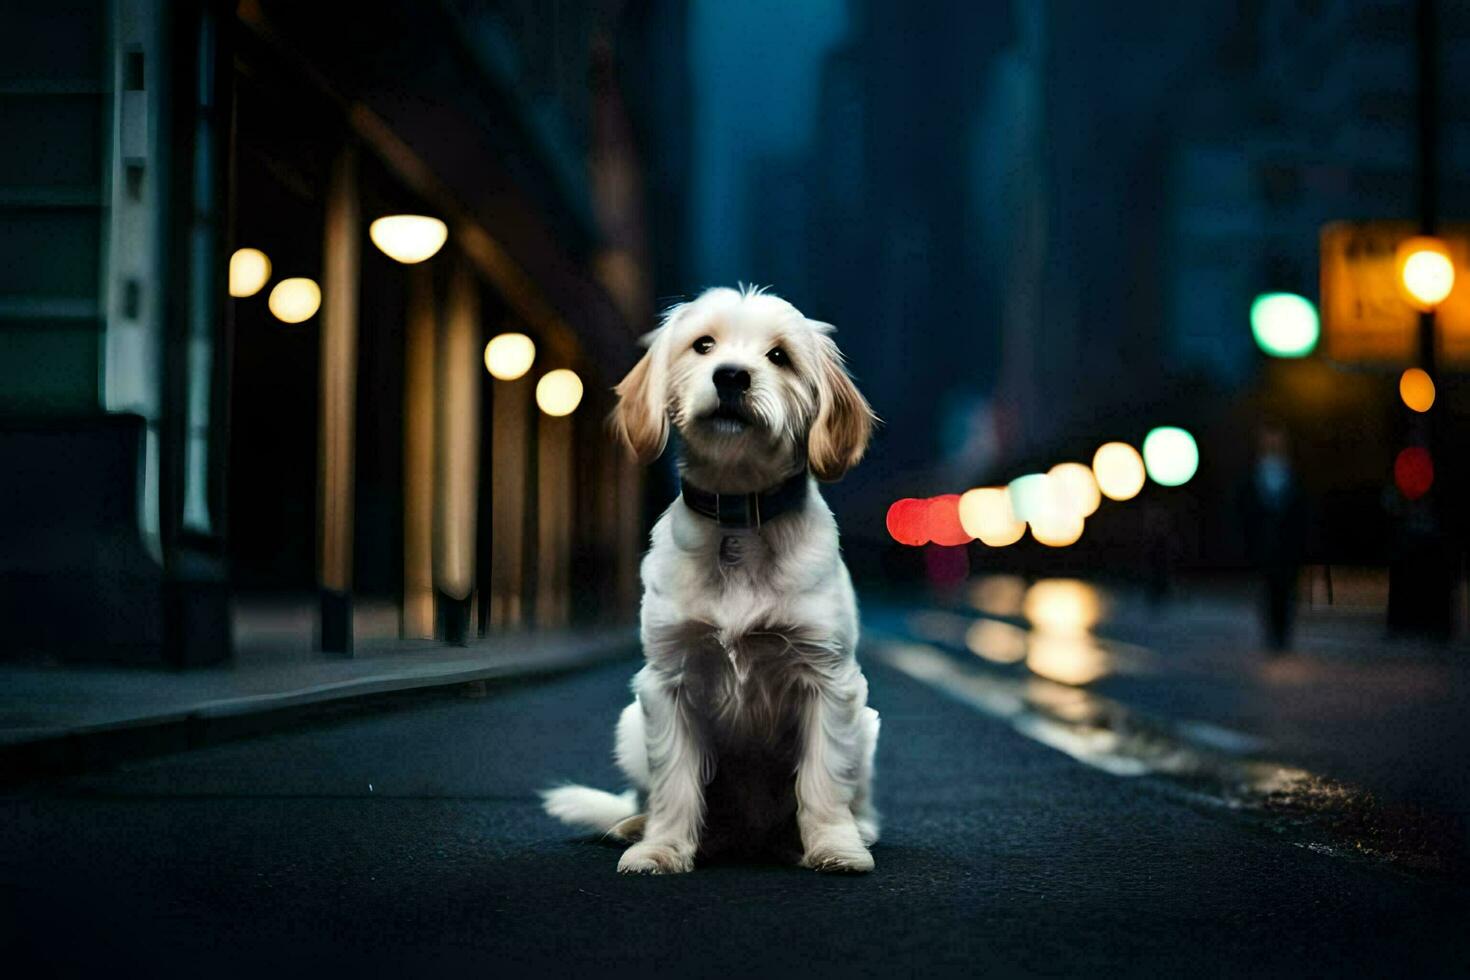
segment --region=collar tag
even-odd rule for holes
[[[719,563],[725,567],[731,567],[741,564],[744,558],[748,535],[738,534],[726,534],[721,540],[719,551]]]

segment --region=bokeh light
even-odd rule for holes
[[[1026,657],[1026,666],[1033,673],[1046,679],[1071,686],[1085,686],[1113,672],[1111,658],[1095,641],[1087,637],[1057,636],[1042,633],[1031,636]]]
[[[911,546],[920,546],[928,542],[927,529],[927,500],[915,498],[903,498],[891,504],[886,516],[886,527],[891,537],[900,544]]]
[[[1146,474],[1142,458],[1132,446],[1121,442],[1110,442],[1100,447],[1095,454],[1092,465],[1093,472],[1101,494],[1113,500],[1120,501],[1129,500],[1138,494],[1144,485]]]
[[[568,369],[557,369],[549,372],[540,379],[536,388],[536,401],[541,410],[549,416],[558,417],[570,415],[578,407],[583,395],[583,383],[576,373]]]
[[[1037,518],[1049,504],[1050,488],[1046,474],[1028,474],[1011,481],[1007,487],[1012,514],[1019,520],[1029,522]]]
[[[1032,536],[1038,542],[1049,547],[1065,547],[1075,543],[1080,539],[1086,523],[1080,515],[1067,512],[1063,508],[1054,506],[1044,509],[1030,524]]]
[[[289,278],[281,281],[273,288],[268,298],[268,306],[272,314],[285,323],[294,324],[303,322],[317,313],[321,302],[321,292],[317,283],[309,278]]]
[[[1086,685],[1112,671],[1111,659],[1092,637],[1092,631],[1105,612],[1105,605],[1098,589],[1082,581],[1073,579],[1042,579],[1030,587],[1025,596],[1023,612],[1033,629],[1026,656],[1027,668],[1039,676],[1073,686]]]
[[[1397,250],[1396,261],[1400,287],[1406,299],[1422,312],[1432,310],[1447,298],[1454,286],[1456,273],[1447,245],[1441,239],[1425,236],[1418,236],[1404,241]]]
[[[1009,623],[990,619],[979,619],[970,625],[965,634],[965,646],[974,654],[995,663],[1017,663],[1025,659],[1027,650],[1027,634],[1023,628]]]
[[[969,490],[960,497],[958,508],[959,519],[966,533],[991,547],[1004,547],[1019,541],[1026,531],[1026,524],[1015,516],[1012,510],[1009,495],[1005,488],[989,487]]]
[[[1402,373],[1399,383],[1399,391],[1404,404],[1412,410],[1421,413],[1429,411],[1435,401],[1436,391],[1432,378],[1421,368],[1409,368]]]
[[[1320,336],[1320,320],[1316,307],[1304,297],[1291,293],[1274,292],[1260,295],[1253,301],[1250,312],[1251,329],[1257,344],[1268,355],[1285,358],[1304,357],[1312,352]]]
[[[1194,437],[1184,429],[1172,426],[1163,426],[1150,430],[1143,443],[1143,457],[1148,476],[1158,484],[1169,487],[1179,486],[1189,481],[1197,472],[1199,461],[1198,448]]]
[[[1017,518],[1024,520],[1030,525],[1032,536],[1038,542],[1051,547],[1062,547],[1075,543],[1083,533],[1084,517],[1069,500],[1061,485],[1047,474],[1031,474],[1012,481],[1008,488],[1012,508]]]
[[[1020,616],[1027,587],[1025,579],[1017,575],[1003,574],[995,574],[978,577],[969,589],[969,603],[980,611],[995,616]]]
[[[1084,518],[1092,515],[1099,508],[1101,497],[1092,469],[1084,464],[1073,462],[1059,463],[1048,471],[1052,492],[1061,495],[1064,507]]]
[[[934,544],[944,546],[956,546],[968,543],[972,537],[963,526],[958,509],[960,494],[945,494],[929,499],[926,510],[927,538]]]
[[[230,296],[237,298],[245,298],[257,294],[269,280],[272,268],[269,258],[260,250],[248,247],[238,249],[231,255],[228,273],[228,291]]]
[[[1101,619],[1105,609],[1101,595],[1095,587],[1078,579],[1055,578],[1038,580],[1027,591],[1023,602],[1022,613],[1035,629],[1054,635],[1077,636],[1088,634]]]
[[[521,333],[503,333],[493,338],[487,343],[484,353],[484,362],[489,373],[498,380],[512,381],[524,376],[534,363],[536,350],[534,342],[526,335]]]
[[[369,237],[382,252],[400,263],[415,264],[426,260],[436,254],[447,241],[447,226],[440,219],[419,215],[402,214],[377,218],[369,227]]]
[[[1412,501],[1423,497],[1432,487],[1434,480],[1434,468],[1432,459],[1428,450],[1422,447],[1415,446],[1403,449],[1396,457],[1393,470],[1395,485],[1405,498]]]

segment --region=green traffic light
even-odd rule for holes
[[[1252,303],[1250,317],[1253,335],[1259,347],[1268,355],[1285,358],[1299,358],[1310,354],[1317,344],[1320,334],[1320,323],[1318,313],[1314,305],[1304,297],[1290,293],[1268,293],[1258,296]]]

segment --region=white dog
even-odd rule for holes
[[[862,457],[875,418],[848,376],[828,325],[807,319],[788,302],[760,291],[719,288],[668,311],[659,328],[643,339],[649,350],[618,387],[613,427],[644,463],[662,454],[672,425],[681,436],[681,495],[657,521],[642,568],[641,630],[646,662],[633,681],[635,696],[616,726],[615,758],[635,788],[621,795],[568,785],[543,793],[547,812],[567,823],[633,842],[618,864],[622,873],[669,873],[691,871],[695,858],[733,852],[776,854],[820,870],[866,872],[874,866],[868,848],[879,834],[870,788],[880,717],[867,704],[867,683],[853,656],[859,629],[854,590],[840,555],[836,524],[813,479],[837,480]]]

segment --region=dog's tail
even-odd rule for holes
[[[623,840],[637,840],[642,835],[644,815],[639,812],[637,792],[631,789],[619,795],[578,785],[564,785],[541,792],[545,812],[566,824]]]

